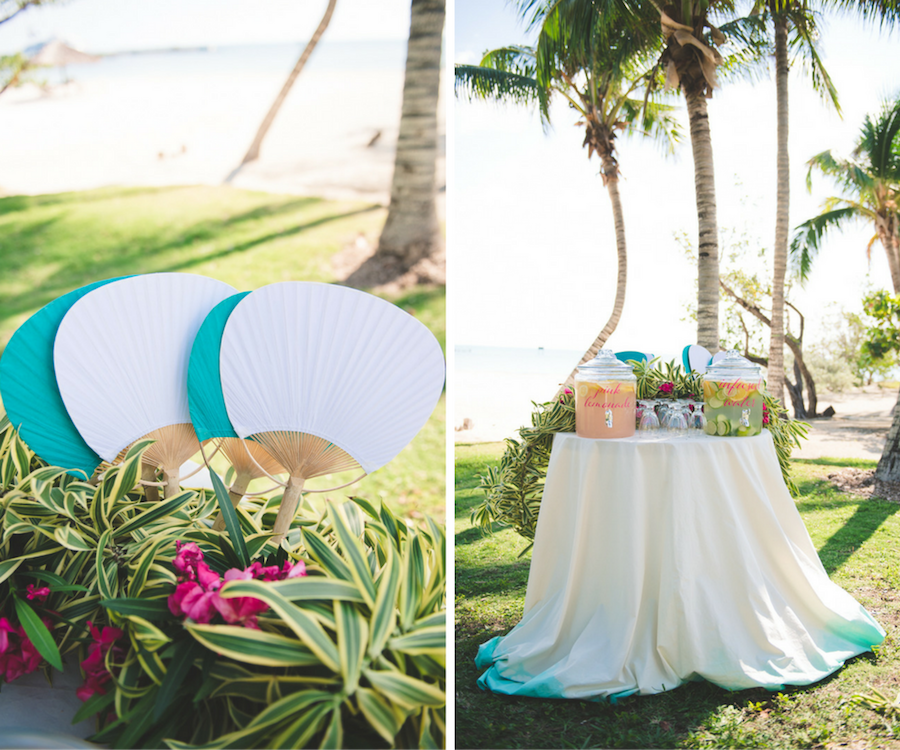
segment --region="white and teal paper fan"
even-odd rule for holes
[[[179,466],[200,448],[190,418],[187,391],[187,374],[190,351],[195,336],[207,314],[224,299],[236,292],[231,286],[211,278],[191,274],[159,273],[132,277],[108,284],[77,301],[64,317],[57,332],[54,349],[54,362],[59,390],[70,417],[87,444],[103,459],[110,462],[137,439],[149,437],[157,441],[144,455],[162,468],[166,476],[167,492],[177,491]]]
[[[441,347],[431,332],[415,318],[393,304],[369,294],[341,286],[309,282],[283,282],[264,287],[241,299],[227,319],[222,338],[220,368],[223,395],[230,422],[238,436],[260,442],[291,476],[274,529],[282,535],[292,519],[304,480],[358,466],[368,474],[387,463],[409,443],[429,418],[442,392],[445,368]]]
[[[235,474],[229,493],[235,507],[240,503],[251,481],[269,474],[277,474],[285,471],[259,443],[244,440],[237,435],[230,422],[222,393],[220,371],[220,357],[223,329],[233,309],[249,292],[243,292],[229,297],[221,302],[207,315],[193,342],[188,369],[188,398],[191,419],[199,441],[213,440],[234,468]],[[220,513],[213,526],[217,530],[224,528],[224,521]],[[230,353],[234,357],[240,353]]]
[[[90,284],[63,295],[42,308],[19,327],[7,345],[0,360],[0,394],[9,419],[27,445],[46,463],[66,469],[71,475],[83,478],[89,478],[101,462],[101,458],[84,440],[71,420],[60,395],[55,375],[53,356],[54,341],[61,321],[70,308],[85,295],[100,287],[119,279],[109,279]]]

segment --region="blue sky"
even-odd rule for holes
[[[453,114],[453,177],[450,207],[454,279],[465,279],[454,288],[454,331],[458,344],[586,349],[607,319],[614,295],[615,249],[610,203],[598,175],[598,159],[589,162],[573,117],[564,107],[553,108],[551,132],[544,134],[537,114],[523,108],[456,99]],[[693,298],[696,267],[687,261],[673,236],[682,231],[696,242],[696,215],[692,163],[686,118],[679,98],[685,140],[673,157],[664,157],[652,143],[623,139],[618,142],[629,259],[628,291],[622,320],[609,345],[615,349],[640,349],[671,358],[695,338],[695,323],[680,321]],[[822,51],[840,94],[844,118],[825,106],[796,67],[790,80],[791,227],[811,217],[834,187],[821,178],[814,179],[814,194],[805,191],[806,160],[827,148],[847,156],[866,113],[876,112],[883,97],[900,93],[900,69],[896,64],[899,36],[881,34],[848,19],[829,19],[823,28]],[[754,248],[771,248],[774,234],[775,148],[775,88],[770,76],[756,83],[726,83],[709,102],[720,226],[746,234]],[[807,317],[807,345],[821,335],[821,318],[830,302],[855,310],[866,289],[891,286],[882,248],[876,244],[870,273],[864,255],[872,230],[864,226],[828,241],[806,287],[791,296]],[[528,40],[512,6],[500,0],[457,0],[454,63],[476,63],[485,49]]]

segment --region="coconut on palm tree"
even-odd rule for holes
[[[624,306],[627,276],[627,255],[624,218],[618,184],[619,173],[615,142],[621,133],[650,135],[673,146],[679,135],[671,107],[643,97],[659,51],[628,29],[627,25],[614,23],[596,13],[583,15],[584,5],[558,0],[537,11],[531,22],[539,31],[536,46],[509,46],[486,53],[478,66],[456,66],[457,90],[466,90],[471,97],[527,103],[537,101],[545,126],[550,123],[550,105],[555,96],[560,98],[576,111],[585,130],[583,144],[588,150],[588,159],[596,154],[600,161],[600,175],[610,198],[615,228],[617,259],[616,293],[609,319],[582,358],[581,363],[593,358],[618,325]],[[575,370],[565,382],[571,384]]]

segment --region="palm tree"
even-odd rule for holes
[[[442,34],[445,16],[445,0],[412,0],[410,28],[401,118],[388,215],[379,240],[375,258],[398,260],[402,270],[406,270],[422,259],[434,255],[443,245],[439,229],[436,208],[437,111],[441,65]]]
[[[836,90],[818,54],[816,43],[817,33],[813,16],[807,9],[805,3],[791,0],[758,0],[754,11],[764,10],[773,22],[777,121],[777,164],[775,236],[773,248],[773,272],[770,340],[767,373],[768,389],[777,398],[781,399],[784,385],[784,355],[785,335],[784,330],[785,278],[787,269],[790,197],[790,175],[788,145],[789,124],[788,74],[790,65],[789,48],[789,29],[795,33],[791,44],[806,56],[814,88],[827,96],[840,113]]]
[[[550,122],[550,103],[554,96],[561,97],[581,118],[578,125],[585,127],[583,146],[587,146],[589,159],[596,153],[600,160],[600,174],[611,203],[616,237],[617,263],[616,293],[610,317],[578,364],[592,359],[617,327],[624,306],[627,277],[627,254],[624,218],[618,184],[619,174],[615,142],[620,133],[649,135],[667,143],[671,149],[678,137],[677,125],[668,106],[643,98],[649,78],[654,75],[653,66],[656,50],[622,24],[613,24],[596,13],[583,13],[588,6],[556,0],[534,16],[531,26],[539,26],[537,45],[505,47],[486,53],[479,66],[456,66],[457,90],[464,89],[473,97],[539,104],[542,121],[547,126]],[[573,382],[574,369],[565,383]]]
[[[850,159],[840,159],[828,151],[815,155],[808,163],[807,185],[810,190],[813,170],[832,178],[845,194],[826,198],[821,213],[798,226],[790,250],[801,279],[806,280],[825,236],[852,223],[861,221],[872,224],[875,231],[866,248],[869,258],[875,241],[880,241],[885,251],[895,294],[900,292],[900,215],[897,210],[900,193],[900,100],[884,104],[877,118],[866,117]]]
[[[885,251],[895,295],[900,293],[900,99],[894,102],[886,102],[876,118],[866,117],[854,150],[849,159],[838,159],[829,150],[810,159],[807,186],[811,187],[811,176],[814,168],[833,179],[843,190],[843,195],[830,197],[825,201],[822,213],[799,226],[791,245],[791,251],[802,279],[807,279],[812,264],[826,235],[851,223],[862,221],[871,224],[875,231],[866,248],[869,259],[874,243],[879,240]],[[882,455],[874,476],[881,481],[900,481],[900,398],[898,398]]]
[[[658,0],[650,0],[658,12],[665,40],[665,49],[660,62],[666,66],[666,86],[681,89],[685,98],[689,119],[694,164],[696,201],[698,217],[698,302],[697,313],[698,327],[697,342],[713,352],[719,349],[718,322],[719,280],[718,229],[713,155],[706,101],[718,85],[717,69],[725,61],[715,47],[725,43],[725,35],[709,21],[711,12],[734,13],[733,0],[685,0],[681,4],[662,7]]]
[[[259,158],[259,152],[261,145],[297,78],[307,62],[329,24],[336,4],[336,0],[329,0],[324,14],[312,36],[305,46],[295,65],[263,120],[239,167],[232,173],[226,181],[230,181],[244,165]]]

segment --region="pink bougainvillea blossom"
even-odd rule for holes
[[[106,685],[111,679],[111,675],[106,667],[105,661],[107,653],[111,651],[116,658],[124,657],[124,650],[115,644],[123,635],[122,629],[110,626],[106,626],[101,630],[94,626],[92,622],[87,622],[93,642],[88,647],[88,655],[80,664],[85,673],[85,683],[75,691],[79,699],[86,701],[96,694],[102,695],[106,693]]]
[[[674,389],[674,384],[670,382],[666,382],[661,384],[658,388],[659,393],[669,394],[673,393]]]
[[[203,553],[196,544],[176,542],[176,557],[172,564],[180,574],[175,590],[168,598],[169,609],[175,616],[183,616],[195,622],[203,624],[209,623],[217,613],[229,624],[238,624],[252,628],[258,628],[257,615],[268,609],[268,604],[254,597],[223,598],[219,593],[223,582],[235,580],[256,580],[271,581],[284,580],[306,575],[305,563],[301,561],[294,563],[286,561],[280,569],[277,565],[264,566],[257,560],[245,569],[231,568],[224,575],[224,580],[203,561]]]

